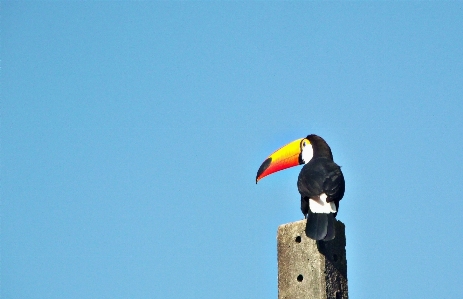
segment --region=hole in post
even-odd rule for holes
[[[302,275],[298,275],[297,280],[298,282],[302,282],[303,280],[303,276]]]
[[[301,242],[301,237],[299,236],[298,235],[295,239],[296,242],[299,243]]]
[[[333,254],[333,260],[335,263],[338,259],[338,256],[335,254]]]
[[[341,299],[342,297],[342,293],[340,291],[336,291],[335,296],[336,299]]]

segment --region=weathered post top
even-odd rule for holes
[[[306,220],[303,220],[286,224],[279,226],[277,234],[278,260],[278,299],[348,299],[347,278],[347,274],[345,226],[342,222],[336,221],[335,225],[336,229],[336,236],[334,240],[330,241],[316,241],[308,238],[305,233]]]

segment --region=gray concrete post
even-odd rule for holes
[[[325,242],[311,240],[305,234],[306,219],[295,222],[286,224],[279,226],[277,234],[278,260],[278,299],[348,299],[347,278],[347,272],[345,227],[343,223],[339,221],[335,222],[336,232],[336,236],[334,240]]]

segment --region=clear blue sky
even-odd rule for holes
[[[341,165],[346,179],[346,192],[337,217],[346,224],[349,290],[350,298],[463,298],[463,216],[463,2],[350,2],[37,2],[1,1],[1,298],[277,298],[276,232],[278,225],[302,219],[296,182],[299,168],[279,172],[255,184],[256,171],[265,158],[281,145],[311,133],[323,136],[331,146],[336,162]]]

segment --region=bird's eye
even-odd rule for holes
[[[301,150],[310,144],[310,141],[306,140],[308,139],[303,139],[300,145],[301,146]]]

